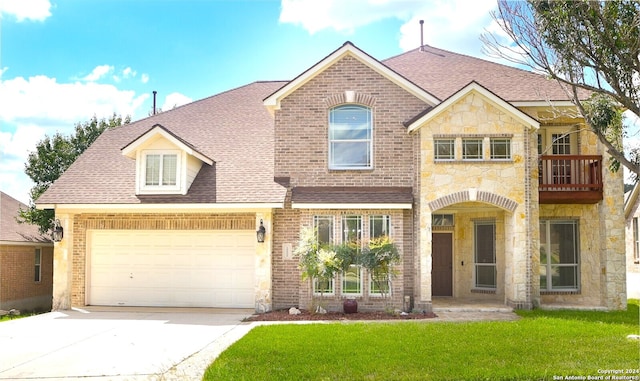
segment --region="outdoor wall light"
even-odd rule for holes
[[[56,219],[54,225],[53,231],[52,234],[52,238],[54,242],[60,242],[63,238],[63,229],[60,223],[59,219]]]
[[[257,241],[258,243],[262,243],[264,242],[266,230],[263,224],[263,220],[261,218],[259,228],[256,233],[257,235]]]

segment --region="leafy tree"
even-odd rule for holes
[[[640,117],[640,89],[638,80],[640,73],[640,2],[632,0],[592,1],[544,0],[510,1],[498,0],[498,10],[491,15],[508,38],[503,39],[499,33],[489,33],[482,36],[487,53],[546,74],[563,86],[590,128],[605,146],[612,158],[626,167],[636,176],[640,175],[640,162],[637,148],[625,151],[620,141],[624,133],[622,111],[626,110]]]
[[[49,232],[53,225],[54,210],[40,210],[35,207],[35,202],[48,188],[74,161],[82,153],[107,129],[130,123],[131,119],[128,115],[124,119],[114,113],[108,120],[103,119],[99,120],[94,116],[89,121],[76,124],[74,134],[67,136],[57,133],[51,137],[45,136],[36,146],[36,150],[29,153],[25,167],[25,172],[35,184],[30,191],[30,202],[28,208],[20,210],[18,219],[19,223],[27,223],[37,225],[41,234]]]

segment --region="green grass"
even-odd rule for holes
[[[521,311],[521,320],[509,322],[442,323],[426,322],[278,325],[257,327],[223,353],[206,371],[204,380],[539,380],[552,380],[554,376],[599,376],[598,369],[640,369],[640,343],[626,338],[630,334],[638,334],[640,330],[638,301],[631,301],[627,311],[603,312],[568,311]]]

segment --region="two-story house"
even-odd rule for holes
[[[348,42],[289,82],[256,82],[105,132],[37,202],[40,208],[54,208],[65,232],[55,249],[54,309],[85,305],[243,307],[264,311],[295,306],[309,308],[313,294],[320,294],[328,308],[338,309],[344,298],[357,298],[362,309],[382,308],[387,289],[394,307],[430,310],[435,298],[487,300],[516,308],[556,305],[615,309],[626,308],[623,197],[622,175],[608,170],[607,154],[582,121],[558,84],[537,74],[426,46],[380,62]],[[374,284],[365,270],[355,265],[332,279],[302,280],[295,249],[302,229],[315,228],[319,242],[363,242],[386,234],[397,244],[402,260],[388,285]]]

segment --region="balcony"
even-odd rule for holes
[[[541,155],[539,163],[539,204],[595,204],[603,199],[602,162],[602,156],[596,155]]]

